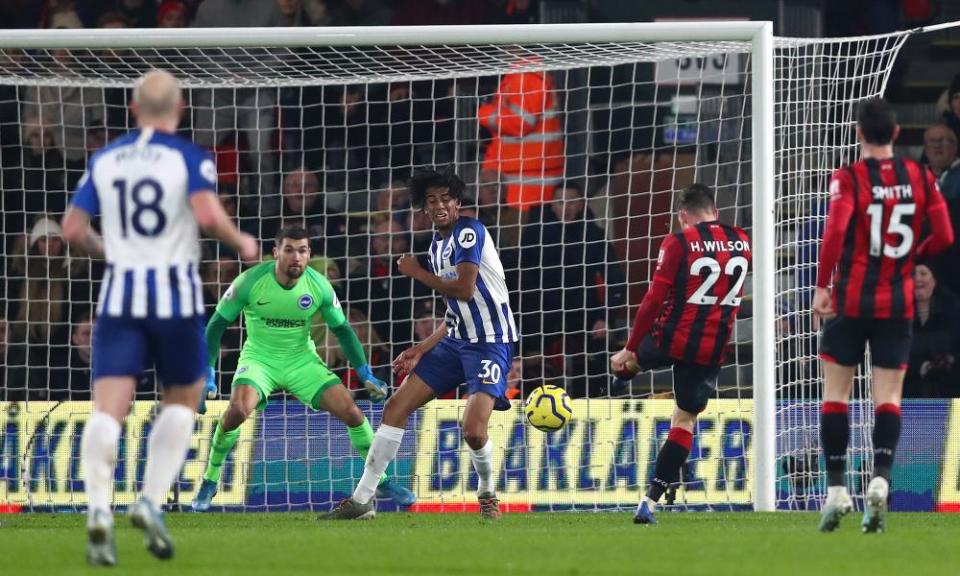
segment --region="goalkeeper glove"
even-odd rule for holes
[[[388,388],[386,383],[374,376],[368,364],[365,364],[356,368],[356,372],[359,378],[368,392],[371,400],[378,403],[383,401],[387,396],[388,392]]]
[[[200,403],[197,412],[200,414],[206,414],[206,405],[205,403],[207,399],[215,399],[218,391],[216,377],[215,368],[212,366],[208,366],[207,371],[207,377],[203,392],[201,396]]]

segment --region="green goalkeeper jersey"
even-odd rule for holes
[[[248,270],[237,277],[218,304],[215,312],[232,323],[242,311],[247,335],[242,352],[244,356],[267,358],[274,362],[310,354],[317,356],[315,345],[310,335],[312,318],[318,311],[331,331],[345,325],[346,320],[339,301],[329,281],[320,273],[308,266],[292,288],[284,288],[275,277],[275,261],[266,261]]]

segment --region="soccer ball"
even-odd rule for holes
[[[551,385],[544,385],[533,390],[526,400],[524,412],[527,420],[533,427],[544,432],[553,432],[561,429],[573,418],[573,413],[568,396],[564,389]]]

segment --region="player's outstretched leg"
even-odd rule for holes
[[[240,435],[240,427],[256,407],[260,399],[260,394],[252,383],[248,384],[241,380],[234,382],[229,406],[217,424],[211,442],[210,454],[201,485],[191,505],[192,511],[203,512],[209,510],[213,498],[216,494],[224,462],[234,447]]]
[[[434,397],[435,392],[415,374],[411,374],[385,407],[382,422],[375,435],[366,460],[363,474],[352,496],[340,502],[336,508],[320,518],[328,520],[369,519],[375,517],[375,492],[389,463],[395,459],[403,437],[407,420],[413,412]]]
[[[324,409],[346,425],[350,442],[352,446],[365,462],[375,438],[374,432],[369,422],[354,401],[349,391],[341,384],[335,384],[324,391],[320,403],[320,408]],[[376,498],[393,500],[398,506],[412,506],[416,501],[416,495],[385,472],[381,476],[375,492]]]
[[[674,424],[669,431],[667,439],[658,454],[653,478],[645,496],[638,505],[634,518],[634,524],[647,524],[652,525],[657,523],[655,516],[656,504],[669,487],[679,480],[680,469],[689,455],[693,439],[693,434],[688,428],[692,429],[697,415],[676,408],[672,420]]]

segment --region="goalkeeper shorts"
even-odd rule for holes
[[[241,355],[231,386],[247,385],[256,389],[260,397],[257,409],[262,411],[267,405],[269,396],[277,392],[286,391],[315,410],[320,410],[320,402],[324,392],[332,386],[341,382],[339,377],[330,370],[319,358],[308,356],[302,361],[268,363],[258,359]]]

